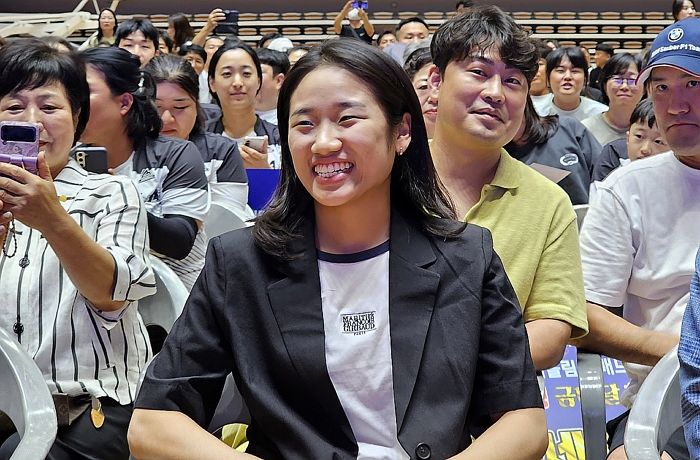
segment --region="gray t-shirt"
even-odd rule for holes
[[[614,140],[626,138],[625,137],[628,128],[621,129],[614,127],[608,123],[603,113],[601,113],[593,116],[589,117],[582,121],[583,125],[586,126],[600,144],[604,145]]]
[[[564,110],[555,105],[553,101],[554,94],[550,94],[549,97],[540,100],[534,104],[536,110],[540,116],[553,115],[566,116],[574,118],[580,121],[597,114],[598,114],[608,111],[608,106],[585,97],[581,97],[581,102],[577,108],[570,111]]]

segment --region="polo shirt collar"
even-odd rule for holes
[[[501,155],[498,166],[493,179],[489,184],[493,186],[505,189],[514,189],[518,188],[521,182],[521,173],[518,167],[518,161],[510,156],[505,149],[501,149]]]

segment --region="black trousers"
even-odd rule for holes
[[[123,406],[108,398],[101,398],[102,408],[105,415],[105,421],[102,427],[97,430],[92,423],[89,408],[75,420],[69,427],[59,427],[56,439],[47,456],[47,460],[129,460],[129,450],[127,440],[127,431],[133,410],[133,405],[127,405]],[[0,445],[0,460],[9,460],[20,441],[19,435],[15,432]]]

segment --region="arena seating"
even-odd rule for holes
[[[597,43],[605,42],[626,51],[638,52],[654,39],[657,33],[673,20],[667,12],[538,12],[518,11],[510,13],[518,22],[532,32],[534,36],[549,40],[556,40],[565,45],[583,45],[593,49]],[[333,32],[333,22],[337,12],[307,12],[303,13],[241,13],[239,22],[240,36],[244,41],[255,43],[266,33],[275,32],[282,33],[296,43],[312,44],[336,36]],[[370,14],[371,21],[378,31],[395,28],[401,19],[418,13],[413,11],[398,13],[377,11]],[[422,14],[432,31],[436,30],[442,22],[452,16],[452,12],[429,11]],[[119,21],[134,17],[148,18],[158,27],[167,28],[167,15],[118,15]],[[190,22],[196,30],[206,22],[207,13],[198,13],[190,15]],[[89,27],[71,34],[69,39],[77,43],[85,40],[92,31]],[[0,35],[2,35],[2,25],[8,17],[0,17]],[[92,15],[92,23],[90,27],[96,27],[96,16]]]

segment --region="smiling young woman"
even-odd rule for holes
[[[420,105],[407,75],[387,54],[360,43],[333,39],[313,49],[296,64],[283,84],[279,101],[282,141],[281,183],[272,202],[253,226],[211,240],[205,269],[171,335],[145,377],[130,431],[130,447],[137,458],[410,458],[409,453],[445,458],[463,453],[484,459],[514,433],[525,432],[511,458],[541,458],[546,444],[544,414],[518,303],[486,230],[474,225],[459,223],[432,164]],[[228,374],[232,372],[252,416],[246,455],[232,450],[204,431]]]

